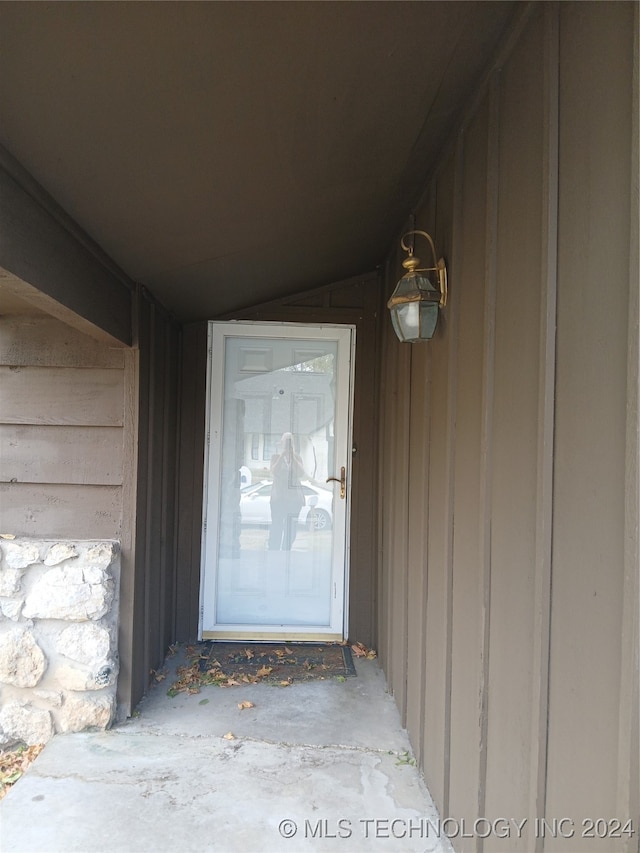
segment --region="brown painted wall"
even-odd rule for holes
[[[161,666],[169,646],[176,638],[177,557],[176,520],[180,375],[181,351],[181,330],[163,309],[142,289],[139,294],[137,309],[138,355],[137,471],[135,506],[130,510],[135,521],[135,574],[130,576],[130,584],[122,600],[128,604],[128,621],[124,626],[128,644],[126,656],[131,668],[128,678],[131,693],[130,704],[134,707],[147,688],[153,671]]]
[[[141,293],[137,313],[138,345],[135,349],[103,343],[46,314],[0,316],[0,532],[28,536],[89,539],[112,538],[122,542],[119,702],[122,713],[129,713],[146,690],[152,670],[161,664],[169,644],[175,640],[175,487],[177,456],[179,329],[154,302]]]
[[[333,285],[303,295],[256,308],[224,319],[351,324],[356,326],[356,357],[353,434],[352,493],[350,600],[350,638],[371,645],[376,638],[376,516],[375,487],[377,480],[377,432],[376,428],[378,373],[377,345],[380,290],[379,276],[373,274]],[[199,591],[204,445],[206,358],[207,333],[206,324],[194,324],[185,328],[182,375],[182,426],[180,448],[179,528],[178,537],[180,576],[177,605],[178,621],[177,636],[181,639],[194,638],[197,634]]]
[[[638,693],[638,156],[637,5],[624,3],[558,4],[535,4],[510,35],[416,211],[416,226],[431,232],[450,267],[450,301],[434,340],[426,345],[398,345],[388,322],[384,328],[380,423],[380,657],[442,817],[528,818],[522,838],[456,839],[457,850],[637,851],[637,838],[582,839],[583,819],[639,818]],[[573,839],[536,838],[535,817],[573,819]],[[388,258],[387,292],[402,273],[397,252]]]
[[[181,371],[178,500],[177,532],[178,580],[176,594],[176,637],[182,641],[197,639],[200,579],[205,433],[207,352],[207,323],[198,323],[185,326],[183,332]]]

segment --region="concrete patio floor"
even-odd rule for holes
[[[356,661],[358,676],[342,682],[335,679],[294,684],[286,688],[262,683],[230,688],[206,687],[197,695],[166,696],[183,652],[167,661],[167,679],[153,687],[131,719],[109,731],[56,736],[0,804],[0,849],[5,853],[73,853],[153,851],[270,851],[285,853],[304,851],[452,851],[447,838],[438,834],[436,810],[412,759],[409,744],[377,661]],[[255,707],[239,710],[239,702],[253,702]]]

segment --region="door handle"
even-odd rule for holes
[[[346,469],[343,465],[340,470],[341,474],[340,479],[333,477],[328,477],[326,481],[328,483],[334,481],[340,483],[340,498],[344,499],[346,495]]]

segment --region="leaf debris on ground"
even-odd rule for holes
[[[363,657],[367,659],[374,659],[378,656],[375,650],[367,648],[363,643],[359,642],[355,642],[351,644],[352,653],[359,657]]]
[[[0,753],[0,800],[4,797],[14,783],[18,781],[44,748],[44,744],[40,744],[30,746],[20,745],[12,749]]]
[[[188,663],[177,668],[177,677],[166,693],[172,698],[181,693],[189,695],[198,694],[204,686],[232,687],[258,683],[272,675],[275,667],[263,665],[255,673],[229,672],[229,667],[224,671],[222,665],[217,659],[209,660],[210,651],[200,646],[191,644],[185,647]],[[357,658],[373,660],[377,657],[377,653],[360,642],[344,641],[338,645],[349,646]],[[285,644],[281,649],[276,649],[274,653],[281,664],[295,663],[295,659],[289,658],[296,653]],[[307,661],[301,667],[309,672],[314,669],[327,670],[326,664],[317,665]],[[288,677],[287,679],[276,680],[275,684],[282,687],[289,687],[295,679]],[[248,647],[243,650],[243,655],[248,662],[255,656],[253,650]],[[166,677],[163,670],[151,673],[157,682]],[[170,649],[170,656],[176,655],[179,644],[174,644]],[[203,671],[201,661],[209,661],[210,665]],[[347,681],[343,676],[336,676],[338,682]]]

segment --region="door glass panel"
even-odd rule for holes
[[[222,436],[220,442],[217,565],[215,588],[215,625],[220,626],[329,626],[331,618],[332,572],[334,560],[334,492],[339,502],[338,491],[326,483],[327,477],[335,475],[337,461],[335,441],[337,341],[269,338],[224,337]]]

